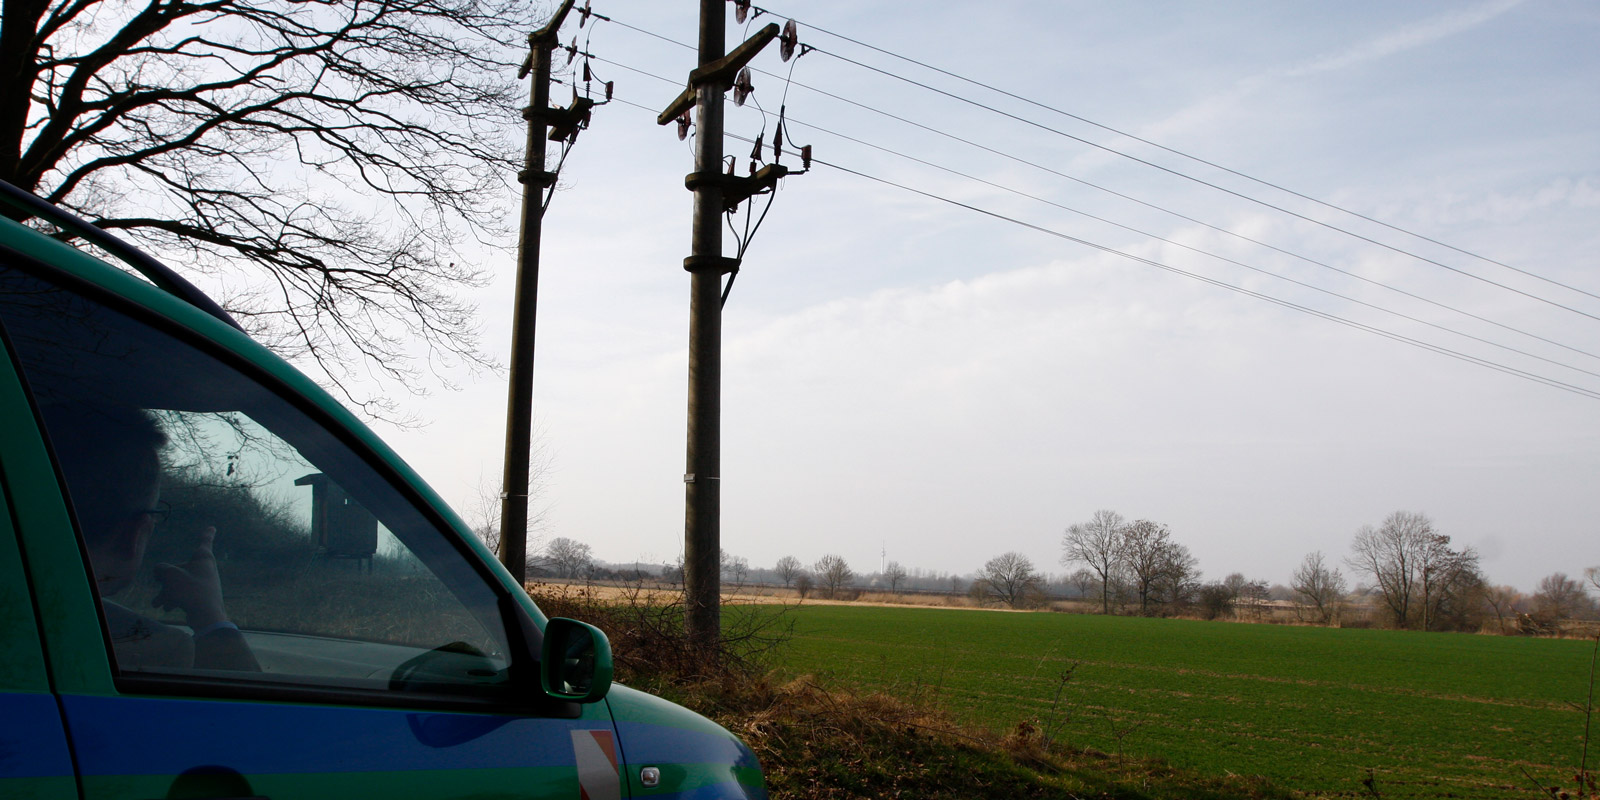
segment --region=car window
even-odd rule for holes
[[[507,683],[509,660],[504,627],[491,586],[453,538],[354,447],[264,380],[197,345],[90,298],[0,263],[0,320],[37,407],[68,495],[85,561],[100,598],[104,633],[119,676],[156,676],[357,690],[491,692]]]

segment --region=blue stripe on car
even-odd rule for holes
[[[61,725],[61,717],[54,697],[46,694],[16,693],[0,693],[0,718],[6,721],[0,728],[0,779],[73,776],[73,766],[67,751]]]
[[[225,765],[246,774],[366,771],[380,763],[385,771],[481,768],[575,767],[571,729],[611,729],[592,721],[471,714],[409,712],[385,709],[301,706],[229,701],[63,696],[63,704],[87,775],[174,775],[198,763]],[[463,763],[463,755],[470,753],[472,763]]]

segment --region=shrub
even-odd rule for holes
[[[636,582],[616,592],[601,593],[594,585],[530,584],[529,594],[548,616],[577,618],[599,627],[611,641],[617,680],[627,683],[650,687],[756,676],[762,672],[767,657],[791,635],[792,627],[784,607],[759,609],[723,603],[721,639],[715,652],[708,654],[691,645],[684,631],[684,603],[682,592],[654,590]]]

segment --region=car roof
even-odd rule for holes
[[[117,258],[164,290],[241,331],[242,327],[223,309],[208,296],[176,272],[145,252],[81,218],[5,181],[0,181],[0,201],[30,217],[38,218],[50,223],[59,229],[90,242]]]

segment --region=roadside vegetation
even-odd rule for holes
[[[762,761],[771,797],[792,800],[842,800],[846,798],[931,798],[935,800],[969,800],[973,798],[1190,798],[1224,800],[1235,798],[1288,798],[1294,795],[1264,779],[1177,768],[1161,760],[1071,746],[1031,720],[1021,719],[1002,730],[965,722],[940,706],[936,694],[907,694],[858,684],[849,686],[823,674],[791,675],[771,668],[789,661],[798,618],[792,608],[781,606],[731,606],[724,613],[724,639],[720,660],[713,663],[683,648],[681,605],[669,594],[596,592],[592,587],[534,584],[529,590],[546,614],[582,618],[601,627],[612,640],[619,681],[678,702],[724,725],[751,745]]]

